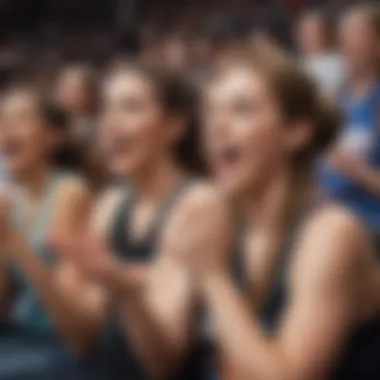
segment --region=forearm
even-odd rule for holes
[[[338,152],[336,158],[331,161],[334,167],[343,175],[348,178],[352,181],[358,186],[364,189],[368,192],[376,196],[380,196],[380,171],[372,166],[361,158],[351,153],[349,153],[342,151],[344,152]]]
[[[26,241],[22,237],[18,237],[16,242],[13,246],[12,250],[14,258],[39,295],[43,304],[53,323],[57,328],[59,332],[69,345],[76,351],[81,354],[85,352],[95,336],[101,322],[100,313],[87,309],[86,302],[75,294],[67,291],[57,279],[57,272],[53,269],[47,266],[31,249]]]
[[[144,295],[144,291],[141,287],[139,291],[133,294],[130,293],[123,306],[123,317],[128,337],[131,341],[137,355],[143,363],[152,378],[157,379],[163,379],[167,378],[169,374],[177,368],[184,350],[185,344],[182,334],[177,334],[174,327],[163,321],[155,311],[154,307]]]
[[[124,265],[113,262],[110,266],[109,269],[100,274],[97,279],[112,295],[115,301],[123,300],[127,296],[133,293],[138,289],[143,287],[147,279],[149,271],[149,264],[129,265]]]
[[[380,195],[380,171],[373,168],[367,164],[363,164],[361,169],[355,177],[354,175],[354,180],[356,180],[360,186],[373,195],[379,197]]]
[[[224,355],[228,360],[228,364],[235,375],[237,379],[276,380],[283,380],[288,378],[284,370],[283,359],[281,355],[276,342],[268,338],[261,328],[257,319],[244,303],[243,297],[238,292],[231,280],[226,273],[216,273],[205,276],[202,282],[203,292],[211,320],[216,330],[218,341]]]

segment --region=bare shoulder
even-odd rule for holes
[[[317,241],[321,243],[328,242],[329,244],[334,243],[334,246],[351,247],[351,251],[357,251],[358,248],[363,248],[368,241],[369,237],[367,232],[363,224],[353,213],[346,209],[337,205],[327,205],[315,211],[310,217],[301,232],[301,239]]]
[[[356,277],[361,273],[360,268],[364,268],[371,253],[371,247],[367,233],[363,225],[350,211],[335,205],[329,205],[321,208],[312,214],[301,230],[297,241],[295,261],[297,277],[308,277],[308,281],[313,279],[319,282],[323,281],[327,282],[331,280],[337,282],[344,278],[345,279]]]

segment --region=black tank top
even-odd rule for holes
[[[375,380],[380,379],[380,315],[369,322],[355,327],[342,351],[341,355],[329,378],[331,380]],[[292,229],[288,234],[280,250],[278,262],[268,296],[259,314],[260,321],[264,329],[269,333],[275,333],[278,327],[289,296],[288,283],[289,271],[292,259],[291,255],[297,238],[297,233],[303,221],[305,221],[305,215],[302,215],[294,225]],[[234,276],[243,291],[246,284],[242,251],[242,247],[237,247],[238,252],[234,264]]]
[[[186,180],[179,184],[161,205],[147,234],[141,239],[134,239],[130,234],[130,224],[137,197],[133,192],[126,195],[118,208],[110,234],[110,243],[120,260],[135,263],[147,264],[154,258],[156,244],[162,230],[162,226],[176,203],[191,185],[191,180]],[[146,380],[150,378],[142,364],[136,356],[125,331],[119,322],[115,321],[109,325],[102,344],[101,354],[102,368],[102,378],[116,380]],[[180,369],[174,375],[167,378],[177,380],[199,380],[204,378],[203,354],[196,344],[186,357]]]

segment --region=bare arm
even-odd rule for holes
[[[191,239],[193,235],[191,229],[194,224],[203,221],[216,212],[214,208],[218,206],[213,190],[204,185],[199,185],[187,194],[170,217],[164,229],[157,260],[153,265],[150,279],[141,297],[134,297],[132,304],[130,299],[126,300],[125,319],[129,334],[137,351],[152,375],[156,378],[164,378],[177,370],[184,353],[191,343],[193,330],[195,297],[194,290],[194,282],[188,267],[179,260],[180,256],[190,254],[198,244]],[[208,248],[203,246],[204,251]]]
[[[326,212],[311,223],[302,238],[295,257],[289,303],[276,336],[268,336],[262,328],[258,319],[247,306],[226,271],[212,271],[203,277],[203,287],[206,300],[223,351],[237,379],[280,380],[291,380],[324,379],[329,372],[356,318],[359,299],[358,291],[362,277],[360,256],[363,252],[363,236],[355,222],[348,221],[346,215]]]
[[[331,157],[331,162],[335,169],[357,184],[357,185],[375,196],[380,196],[380,171],[376,168],[372,166],[357,154],[338,148]]]
[[[150,264],[132,264],[124,265],[117,260],[117,256],[109,246],[110,232],[113,226],[113,220],[122,199],[125,194],[125,189],[116,188],[108,190],[105,194],[100,197],[92,211],[89,224],[77,228],[68,234],[61,230],[54,233],[51,239],[53,245],[64,260],[74,263],[86,276],[106,289],[110,299],[117,300],[124,297],[132,288],[138,287],[145,283],[149,276],[150,268]]]
[[[104,298],[102,292],[88,281],[70,262],[60,260],[56,267],[50,268],[35,254],[22,234],[15,231],[11,253],[40,296],[43,304],[58,330],[70,346],[80,353],[84,352],[88,347],[103,319],[103,306]],[[58,231],[69,240],[71,237],[71,232],[83,225],[87,220],[90,198],[84,186],[74,180],[70,180],[67,184],[63,184],[53,222],[52,229]]]

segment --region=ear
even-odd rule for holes
[[[298,120],[300,121],[293,122],[286,127],[285,140],[285,146],[286,150],[289,155],[293,155],[298,152],[302,150],[306,146],[307,146],[313,137],[313,126],[311,122],[304,120]]]

